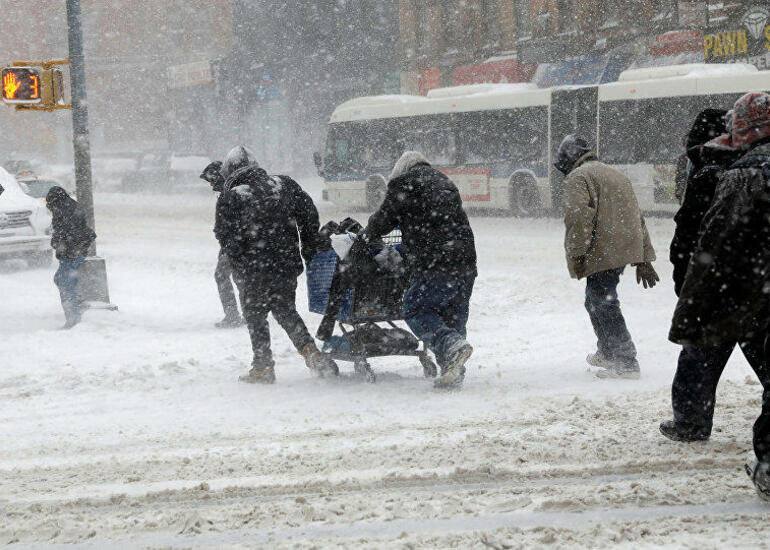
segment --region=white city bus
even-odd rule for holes
[[[467,206],[486,209],[509,210],[522,214],[534,214],[542,208],[544,198],[550,202],[549,168],[542,160],[548,156],[550,90],[539,89],[533,85],[489,85],[482,84],[434,90],[426,96],[386,96],[358,98],[340,105],[332,116],[323,163],[317,155],[317,161],[325,178],[328,199],[343,206],[375,208],[381,202],[389,172],[403,151],[412,149],[422,151],[434,166],[448,174],[458,187]]]
[[[617,83],[593,86],[540,89],[530,84],[483,84],[433,90],[426,96],[379,96],[354,99],[339,106],[331,117],[325,154],[315,157],[326,183],[326,197],[334,203],[348,207],[375,208],[381,202],[390,169],[404,150],[419,149],[457,184],[467,207],[503,211],[516,215],[535,215],[561,207],[563,176],[552,167],[552,158],[565,134],[580,133],[596,143],[601,159],[631,176],[642,209],[647,212],[674,212],[678,207],[673,195],[676,158],[683,152],[683,140],[696,115],[704,108],[729,108],[746,91],[770,89],[770,71],[760,72],[746,65],[683,65],[625,71]]]
[[[598,146],[601,159],[624,172],[632,179],[639,202],[646,211],[676,211],[678,204],[673,196],[676,159],[683,151],[682,143],[698,113],[707,108],[731,109],[737,99],[749,91],[770,90],[770,71],[759,72],[751,65],[682,65],[677,66],[632,70],[622,73],[618,82],[600,86],[598,92]]]

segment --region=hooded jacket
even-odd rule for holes
[[[581,279],[599,272],[655,260],[655,253],[630,180],[620,172],[598,161],[595,152],[589,152],[579,159],[566,177],[564,186],[565,238],[565,250],[569,273],[573,278]]]
[[[770,253],[770,142],[756,146],[724,172],[719,180],[714,200],[703,221],[701,237],[690,261],[673,319],[669,339],[675,343],[702,346],[712,346],[754,334],[767,329]]]
[[[670,249],[670,260],[673,265],[673,275],[675,291],[679,297],[691,258],[701,235],[702,222],[714,199],[717,184],[722,173],[739,158],[739,153],[732,148],[723,146],[717,142],[713,142],[688,149],[688,155],[693,168],[687,184],[681,207],[674,218],[676,226]]]
[[[244,276],[254,279],[284,277],[298,277],[303,271],[302,257],[309,263],[315,253],[319,224],[318,212],[312,200],[293,179],[286,176],[270,176],[262,169],[255,165],[247,165],[231,173],[217,202],[215,232],[221,246],[234,266]],[[302,249],[300,256],[300,237]]]
[[[402,251],[411,277],[441,272],[455,276],[477,275],[475,239],[457,187],[447,176],[431,167],[426,158],[418,152],[406,152],[394,167],[384,201],[380,207],[370,218],[367,227],[360,236],[363,242],[376,241],[398,227],[402,234]]]
[[[85,213],[77,202],[69,196],[63,188],[54,185],[48,192],[46,198],[46,204],[52,214],[52,232],[51,245],[55,252],[57,259],[74,259],[87,255],[91,245],[97,236],[88,225]]]

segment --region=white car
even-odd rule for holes
[[[19,258],[26,259],[32,267],[46,267],[52,263],[53,253],[50,245],[51,237],[51,216],[42,199],[34,198],[26,194],[16,179],[4,169],[0,167],[0,186],[4,189],[0,196],[0,260],[12,258]]]

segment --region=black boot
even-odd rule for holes
[[[661,423],[659,428],[662,434],[672,441],[683,442],[707,441],[710,436],[710,431],[705,428],[693,428],[681,425],[672,420]]]

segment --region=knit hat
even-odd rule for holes
[[[746,149],[756,142],[770,137],[770,95],[762,92],[753,92],[745,95],[736,102],[734,109],[732,136],[732,145],[737,148]]]

